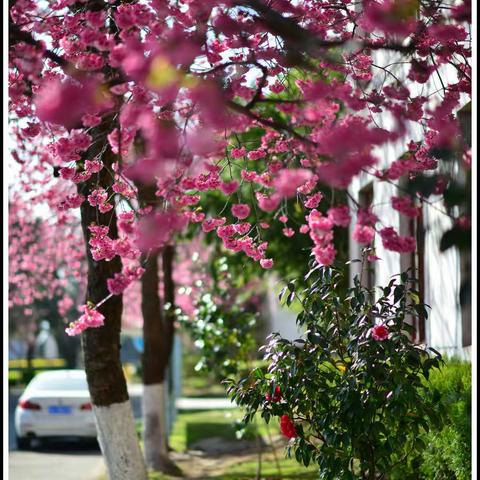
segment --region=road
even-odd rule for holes
[[[9,397],[9,480],[96,480],[105,471],[103,460],[97,445],[68,442],[52,442],[34,445],[31,451],[17,451],[13,422],[14,411],[21,391],[10,390]],[[230,401],[225,398],[200,399],[196,398],[178,398],[176,404],[178,409],[195,410],[232,408]],[[141,402],[142,388],[140,384],[128,387],[135,419],[141,418]]]
[[[20,392],[16,391],[9,391],[9,480],[96,480],[104,471],[104,463],[98,446],[90,443],[62,442],[52,442],[34,445],[31,451],[18,451],[17,449],[13,424],[13,416]],[[137,392],[133,392],[132,403],[135,417],[139,418],[141,414],[141,399]]]

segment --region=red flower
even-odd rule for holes
[[[279,402],[281,399],[282,398],[280,386],[276,386],[274,392],[273,396],[271,396],[268,392],[265,397],[267,401],[271,401],[275,403]]]
[[[281,418],[280,426],[282,434],[286,436],[288,438],[295,438],[297,435],[296,429],[294,424],[288,415],[283,415]]]
[[[375,340],[380,341],[382,341],[388,338],[388,336],[389,332],[387,327],[383,325],[376,325],[372,330],[372,336]]]

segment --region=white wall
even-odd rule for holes
[[[452,224],[451,219],[437,209],[443,209],[440,202],[434,208],[424,203],[423,218],[425,233],[425,302],[432,307],[426,326],[426,343],[449,356],[453,355],[469,359],[471,349],[462,347],[462,327],[461,310],[459,302],[460,276],[460,257],[457,249],[451,248],[444,252],[440,252],[439,247],[441,236]],[[374,190],[373,211],[384,223],[379,227],[390,226],[400,232],[400,214],[391,208],[390,197],[399,194],[398,188],[388,183],[379,181],[371,176],[363,174],[353,180],[349,190],[352,196],[358,200],[360,190],[372,181]],[[388,283],[392,275],[400,273],[403,267],[408,261],[399,254],[385,250],[378,235],[376,235],[375,243],[376,253],[380,260],[375,263],[375,284],[384,285]],[[400,157],[407,149],[408,138],[403,141],[385,145],[375,151],[380,163],[377,167],[384,168]],[[429,84],[423,85],[408,83],[412,96],[425,95],[439,89],[439,80],[434,76]],[[395,127],[389,115],[381,114],[375,117],[376,124],[390,131]],[[386,65],[393,62],[394,54],[377,53],[375,60],[375,64]],[[421,141],[422,133],[417,124],[412,124],[408,135],[417,141]],[[361,258],[361,248],[351,239],[350,250],[350,258]],[[405,78],[409,67],[399,66],[395,70],[395,75],[400,78]],[[371,82],[380,86],[384,79],[378,73]],[[454,71],[447,69],[441,73],[445,77],[455,75]],[[352,264],[351,277],[358,272],[359,264]],[[352,239],[353,224],[350,233]]]

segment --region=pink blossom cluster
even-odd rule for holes
[[[414,218],[419,216],[420,212],[419,208],[413,204],[412,199],[408,197],[399,197],[393,196],[391,199],[393,209],[408,217]]]
[[[317,262],[331,265],[336,254],[333,242],[334,227],[348,228],[352,214],[347,205],[332,205],[325,215],[319,212],[323,196],[319,188],[347,189],[356,175],[373,175],[378,163],[376,148],[406,138],[412,122],[425,130],[423,142],[408,142],[406,154],[376,173],[377,178],[391,182],[438,168],[438,157],[449,151],[465,154],[463,169],[471,166],[471,152],[466,149],[455,114],[471,90],[471,48],[469,34],[471,2],[460,1],[449,9],[425,9],[412,13],[399,1],[342,2],[343,8],[324,8],[323,2],[274,2],[265,6],[286,20],[295,18],[308,33],[337,50],[343,41],[345,62],[331,62],[322,57],[318,68],[329,72],[329,79],[290,77],[295,56],[288,55],[287,40],[253,7],[235,11],[216,1],[188,2],[104,2],[100,10],[70,8],[71,0],[51,2],[16,1],[10,8],[11,21],[32,41],[11,41],[9,60],[9,107],[13,121],[12,133],[17,145],[11,156],[23,174],[18,188],[40,201],[51,205],[64,231],[71,222],[70,210],[87,202],[102,214],[127,203],[135,206],[138,193],[129,179],[157,185],[157,204],[149,211],[123,212],[118,215],[119,238],[110,238],[108,226],[91,225],[89,243],[94,261],[108,261],[117,256],[137,260],[140,251],[164,246],[190,222],[200,224],[204,232],[213,231],[231,252],[243,252],[266,268],[273,267],[273,259],[265,258],[267,245],[261,236],[296,196],[307,217],[299,232],[310,236]],[[208,219],[201,205],[209,190],[237,196],[230,204],[233,221],[214,213]],[[373,244],[377,219],[370,211],[358,211],[352,238],[363,245]],[[408,65],[408,80],[391,81],[390,66],[378,65],[374,52],[395,50],[400,65]],[[390,227],[379,231],[385,248],[398,252],[412,251],[416,246],[413,237],[401,237]],[[416,95],[408,83],[426,84],[442,74],[442,65],[450,65],[457,74],[445,80],[439,93]],[[113,176],[112,186],[101,184],[80,193],[67,190],[100,174]],[[406,197],[393,196],[392,207],[408,217],[418,216],[418,208]],[[57,168],[70,187],[51,187],[51,167]],[[394,126],[388,131],[378,126],[377,115],[391,115]],[[119,161],[106,173],[102,155],[119,155]],[[107,139],[98,157],[87,159],[89,150],[96,150],[103,134]],[[283,236],[292,238],[296,231],[281,219]],[[30,257],[25,264],[16,263],[20,272],[34,269]],[[315,52],[299,44],[303,59]],[[119,291],[127,280],[118,277],[113,288]],[[385,76],[386,81],[374,85],[374,75]],[[28,299],[34,298],[30,286],[22,292]],[[18,274],[18,283],[28,285],[24,275]],[[434,192],[442,195],[446,182]],[[250,217],[255,206],[256,226]],[[249,237],[258,225],[258,236]],[[51,269],[42,270],[52,279]]]
[[[335,226],[348,227],[350,223],[351,219],[349,208],[347,205],[341,205],[336,207],[332,207],[328,209],[328,216],[331,220]]]
[[[312,172],[305,169],[282,169],[277,175],[273,182],[274,189],[279,196],[283,198],[289,198],[295,196],[297,189],[307,182],[312,176]]]
[[[333,243],[333,234],[332,230],[334,225],[332,219],[327,216],[323,216],[318,210],[313,209],[307,217],[310,237],[314,243],[313,253],[317,262],[322,265],[331,265],[335,259],[336,253]]]
[[[101,213],[105,213],[109,211],[113,208],[113,205],[107,201],[108,199],[108,193],[103,188],[99,188],[92,191],[88,197],[88,201],[91,206],[96,206]]]
[[[137,259],[140,255],[140,251],[136,249],[134,245],[130,239],[126,237],[115,239],[108,237],[109,227],[105,226],[92,224],[88,227],[90,234],[89,244],[91,248],[91,252],[92,258],[96,261],[102,261],[100,260],[110,261],[117,255],[123,258],[130,259]]]
[[[242,220],[248,217],[250,213],[250,207],[246,204],[234,204],[231,209],[233,215],[240,220]]]
[[[127,267],[122,268],[122,272],[114,274],[114,277],[107,280],[107,287],[110,293],[114,295],[118,295],[123,293],[126,288],[133,282],[139,279],[144,273],[145,269],[141,267]]]
[[[384,227],[379,233],[381,237],[383,246],[387,249],[395,252],[402,253],[407,253],[415,251],[416,246],[416,242],[414,238],[410,236],[399,236],[393,227]]]
[[[74,209],[80,207],[80,205],[84,202],[85,198],[83,195],[77,194],[68,194],[62,202],[58,204],[58,208],[60,211],[68,209]]]
[[[65,330],[68,336],[73,336],[78,335],[88,328],[97,328],[103,326],[105,318],[99,311],[94,308],[87,305],[83,305],[84,314],[80,316],[80,317],[77,321],[70,323],[69,327]]]
[[[152,212],[139,218],[138,233],[136,239],[136,244],[141,251],[147,251],[162,247],[170,242],[174,234],[183,231],[187,224],[188,219],[177,210],[172,208],[162,211]]]

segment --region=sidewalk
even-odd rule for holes
[[[176,406],[178,410],[207,410],[228,409],[232,409],[238,406],[229,399],[225,397],[211,398],[180,397],[176,401]],[[127,386],[130,397],[141,397],[143,392],[143,384],[132,384]]]

